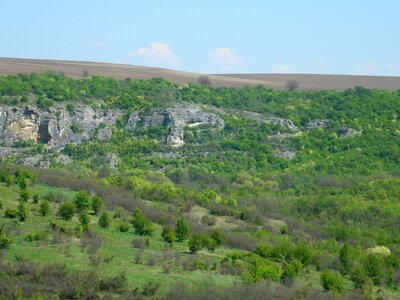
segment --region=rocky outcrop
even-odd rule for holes
[[[150,115],[142,116],[137,112],[132,113],[129,118],[126,128],[128,130],[133,130],[140,125],[146,128],[154,126],[166,126],[169,130],[168,136],[166,138],[166,142],[173,147],[179,147],[184,145],[184,127],[194,127],[202,125],[210,125],[219,128],[224,128],[224,122],[220,117],[215,114],[206,112],[196,105],[181,105],[179,106],[174,106],[170,108],[162,109],[154,109]]]
[[[45,111],[40,109],[27,106],[16,108],[0,106],[0,140],[4,146],[12,146],[15,142],[22,141],[31,141],[48,145],[49,149],[60,149],[71,142],[79,144],[89,139],[97,133],[98,139],[107,139],[111,138],[111,126],[122,113],[114,110],[108,110],[96,111],[88,106],[77,106],[71,115],[68,113],[64,107],[55,107]]]
[[[352,128],[343,127],[339,129],[338,132],[339,137],[344,138],[354,137],[357,136],[361,135],[361,131],[358,131]]]
[[[317,128],[325,127],[329,122],[329,120],[325,119],[321,119],[319,120],[315,120],[311,121],[307,124],[306,129],[311,130]]]

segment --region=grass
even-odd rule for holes
[[[49,216],[43,217],[38,214],[38,205],[29,200],[26,206],[29,213],[26,222],[19,222],[15,219],[8,219],[3,216],[5,208],[16,208],[18,204],[19,190],[18,186],[7,187],[0,183],[0,199],[3,203],[3,208],[0,212],[0,223],[7,223],[11,229],[12,246],[4,252],[4,258],[9,261],[24,259],[41,264],[65,264],[67,271],[71,272],[95,269],[101,274],[113,276],[125,271],[130,287],[142,286],[151,283],[159,283],[162,290],[172,283],[180,281],[194,284],[210,280],[215,284],[221,286],[229,286],[241,280],[238,276],[221,275],[214,271],[188,271],[174,265],[167,275],[160,264],[164,261],[161,257],[158,265],[150,266],[146,262],[151,255],[160,255],[160,253],[167,252],[174,257],[178,257],[181,260],[190,260],[195,259],[202,261],[219,262],[229,250],[225,249],[218,249],[213,253],[202,251],[196,255],[189,254],[187,244],[175,242],[171,247],[161,239],[161,226],[155,224],[155,232],[150,238],[150,246],[144,250],[143,255],[144,264],[135,264],[134,260],[135,254],[140,250],[132,248],[132,241],[140,236],[134,234],[132,227],[129,232],[124,233],[117,230],[118,220],[113,220],[109,229],[100,228],[97,224],[98,216],[91,215],[90,229],[101,237],[103,242],[96,254],[98,257],[111,259],[109,262],[104,262],[98,265],[93,265],[90,260],[90,253],[81,249],[81,239],[75,235],[75,228],[80,224],[76,215],[71,221],[60,220],[56,216],[58,203],[51,203],[52,211]],[[28,189],[31,195],[37,193],[42,199],[47,193],[63,194],[66,199],[72,200],[76,192],[66,189],[49,187],[38,184]],[[50,220],[54,220],[70,234],[64,235],[60,243],[52,243],[52,231],[50,227]],[[38,241],[28,241],[27,235],[42,233],[46,238]]]

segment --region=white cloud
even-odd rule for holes
[[[105,40],[92,40],[88,42],[88,46],[91,48],[98,49],[103,49],[107,48],[108,44]]]
[[[169,68],[180,68],[182,64],[176,56],[168,43],[157,42],[153,42],[147,47],[142,47],[133,52],[128,52],[128,57],[138,64],[143,64],[147,66]]]
[[[379,67],[377,63],[373,61],[367,61],[356,69],[355,74],[360,75],[379,75]]]
[[[277,73],[296,73],[298,72],[295,66],[288,64],[282,63],[278,63],[273,67],[272,68],[272,72]]]
[[[221,48],[217,48],[209,52],[209,58],[212,64],[219,69],[223,71],[237,71],[242,70],[245,66],[243,59],[235,55],[229,48],[223,47]]]

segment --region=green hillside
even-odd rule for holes
[[[71,79],[59,73],[48,73],[0,77],[0,143],[1,162],[0,171],[0,298],[11,299],[88,299],[229,299],[258,298],[268,294],[273,299],[395,299],[400,297],[400,233],[399,226],[400,204],[400,91],[369,90],[361,87],[344,91],[276,91],[262,87],[230,88],[213,88],[205,82],[179,86],[158,78],[144,81],[131,79],[121,81],[98,76]],[[43,138],[42,117],[68,120],[71,139],[59,147],[51,146],[52,130]],[[111,112],[117,117],[114,123],[99,123],[92,132],[76,121],[81,111],[93,111],[96,117]],[[12,114],[24,109],[25,123],[9,119]],[[178,223],[187,225],[188,233],[179,239]],[[102,228],[98,219],[105,213],[109,218],[109,225]],[[37,126],[39,135],[25,135]],[[181,138],[179,145],[170,143],[171,138]],[[99,137],[102,130],[110,130],[106,138]]]

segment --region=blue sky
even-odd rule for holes
[[[383,75],[400,75],[400,1],[392,0],[334,0],[274,0],[218,0],[210,1],[170,0],[114,1],[91,0],[69,1],[47,0],[24,1],[18,0],[0,0],[1,13],[0,24],[0,56],[5,57],[82,60],[155,66],[204,73],[317,73]]]

